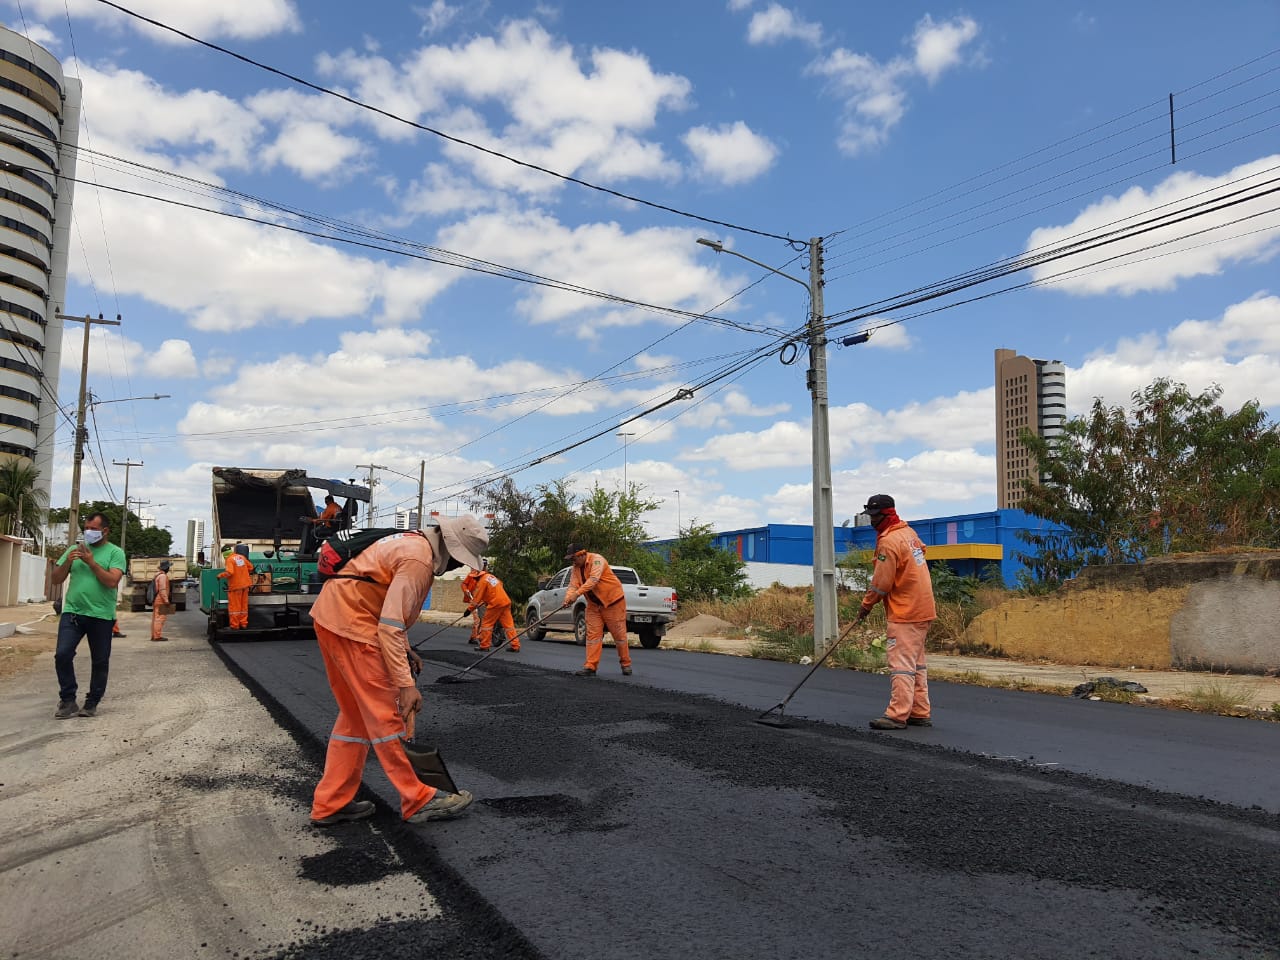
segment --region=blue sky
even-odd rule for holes
[[[356,464],[375,462],[412,476],[426,458],[429,502],[453,512],[473,481],[605,429],[604,437],[513,475],[522,487],[567,476],[581,489],[632,480],[664,504],[648,521],[656,537],[696,518],[722,529],[811,518],[807,358],[785,366],[775,355],[626,427],[626,443],[607,428],[803,324],[807,302],[801,286],[694,243],[701,235],[804,279],[807,260],[777,237],[827,236],[825,312],[836,315],[1156,208],[1166,211],[1274,180],[1280,160],[1280,8],[1273,2],[1079,4],[770,2],[766,1],[350,4],[336,0],[137,0],[124,6],[417,123],[569,176],[735,227],[715,226],[519,167],[308,89],[152,27],[94,0],[0,0],[8,25],[49,48],[85,86],[77,191],[67,312],[124,316],[120,330],[95,332],[89,387],[104,399],[164,392],[172,399],[99,406],[93,449],[107,460],[143,460],[130,485],[182,545],[187,517],[208,515],[211,464],[304,467],[321,476],[357,476]],[[1280,298],[1275,277],[1280,224],[1273,195],[966,292],[967,297],[1038,277],[1044,284],[885,326],[923,308],[887,311],[842,329],[878,328],[868,344],[829,351],[832,451],[837,523],[875,492],[893,493],[906,516],[934,516],[995,508],[993,349],[1065,361],[1071,413],[1083,412],[1096,395],[1117,403],[1158,375],[1226,388],[1226,402],[1280,406]],[[636,301],[726,319],[733,325],[647,310],[92,187],[113,186],[285,226],[324,229],[259,200],[446,251]],[[379,509],[416,501],[416,481],[380,472]],[[74,404],[80,348],[77,328],[65,347],[61,397]],[[69,428],[56,465],[53,505],[66,505],[71,465]],[[1169,164],[1167,95],[1175,93],[1180,159]],[[96,470],[85,470],[84,498],[108,495]],[[111,487],[122,496],[123,470],[111,467]]]

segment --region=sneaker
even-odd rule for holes
[[[596,671],[597,670],[585,667],[575,672],[571,675],[581,677],[596,677]]]
[[[64,700],[60,702],[54,715],[58,719],[66,719],[77,715],[78,709],[78,705],[75,700]]]
[[[474,796],[467,790],[451,793],[438,789],[430,801],[423,807],[407,819],[407,823],[418,824],[437,819],[450,819],[461,815],[474,800]]]
[[[869,725],[871,729],[882,730],[898,730],[905,729],[906,723],[883,716],[870,721]]]
[[[87,701],[79,710],[77,715],[80,717],[95,717],[97,710],[97,704],[89,704]]]
[[[933,725],[930,717],[909,717],[906,723],[910,726],[929,727]]]
[[[152,642],[167,642],[169,638],[161,636],[162,637],[151,637]]]
[[[127,636],[124,632],[113,632],[112,637],[115,638],[123,638]]]
[[[621,671],[624,676],[632,676],[632,666],[622,666]]]
[[[311,823],[316,826],[329,826],[344,822],[358,820],[371,816],[375,811],[375,806],[371,801],[363,800],[357,800],[349,803],[334,813],[326,817],[312,819]]]

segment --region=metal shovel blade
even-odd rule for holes
[[[754,719],[756,723],[778,729],[789,729],[792,725],[787,720],[783,712],[784,704],[779,703]],[[773,715],[775,711],[778,711],[776,716]]]
[[[402,745],[419,781],[450,793],[457,793],[458,789],[452,778],[438,749],[429,749],[409,741],[402,741]]]

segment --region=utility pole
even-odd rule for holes
[[[373,527],[377,514],[374,501],[374,492],[376,480],[374,474],[374,470],[384,470],[389,469],[385,466],[371,463],[369,464],[357,464],[356,468],[366,468],[368,471],[368,484],[370,491],[368,526]]]
[[[82,463],[84,454],[83,444],[87,437],[85,422],[90,330],[92,324],[119,326],[122,322],[119,314],[115,320],[105,320],[101,314],[95,319],[87,315],[80,317],[55,312],[55,317],[65,322],[84,322],[83,348],[76,424],[75,447],[68,524],[68,541],[73,542],[78,530],[79,501]]]
[[[124,509],[121,522],[120,541],[121,550],[125,552],[128,526],[129,502],[129,485],[131,468],[145,466],[143,461],[134,462],[127,460],[123,462],[113,460],[113,465],[124,466],[126,470],[126,475],[124,487]]]
[[[628,493],[627,474],[627,447],[628,439],[637,435],[633,432],[618,432],[615,436],[622,437],[624,445],[624,483],[623,490],[624,496]]]
[[[809,284],[811,310],[808,327],[810,362],[807,380],[812,399],[812,469],[814,565],[815,657],[823,655],[838,637],[838,623],[829,424],[829,410],[824,309],[823,248],[821,236],[809,240],[810,263]]]
[[[424,499],[425,475],[425,459],[420,461],[420,468],[418,492],[417,517],[417,528],[421,530],[424,526],[423,521]]]

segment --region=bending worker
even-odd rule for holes
[[[926,668],[925,641],[931,623],[937,616],[924,545],[913,529],[898,517],[893,497],[879,493],[869,498],[864,509],[877,533],[873,576],[856,620],[861,623],[879,601],[885,600],[887,628],[886,652],[891,675],[891,700],[883,716],[870,721],[870,727],[879,730],[898,730],[909,726],[932,726]]]
[[[570,582],[565,598],[565,605],[572,605],[579,596],[586,596],[586,661],[582,669],[575,672],[575,676],[592,677],[596,675],[603,644],[603,635],[606,628],[614,639],[623,675],[632,675],[632,669],[626,630],[626,604],[622,585],[602,555],[591,553],[578,544],[571,544],[564,559],[572,562]]]
[[[471,632],[468,643],[472,645],[478,645],[483,618],[485,611],[483,605],[474,602],[474,592],[477,583],[483,572],[472,567],[461,581],[462,599],[472,617]]]
[[[232,551],[225,556],[225,570],[217,578],[227,580],[229,628],[233,630],[248,628],[248,596],[252,581],[253,565],[248,558],[248,546],[244,544],[237,544]]]
[[[171,584],[168,572],[172,565],[167,559],[159,563],[159,571],[154,579],[154,592],[152,606],[151,641],[164,641],[169,639],[163,635],[164,626],[167,620],[167,612],[170,602]]]
[[[488,534],[474,517],[440,518],[438,527],[394,534],[375,541],[348,561],[340,573],[326,582],[312,609],[317,638],[338,712],[328,745],[323,776],[314,790],[311,823],[323,826],[370,816],[375,808],[371,802],[354,800],[371,745],[387,777],[400,795],[402,817],[411,824],[459,816],[475,798],[468,792],[448,793],[420,782],[400,741],[413,733],[413,722],[423,702],[411,672],[406,624],[416,623],[434,578],[465,563],[478,567]]]
[[[479,651],[490,651],[493,630],[496,625],[501,625],[510,643],[509,649],[513,652],[519,652],[520,644],[511,611],[511,602],[500,579],[488,571],[482,571],[479,575],[472,592],[472,609],[484,607],[484,615],[479,634]]]

